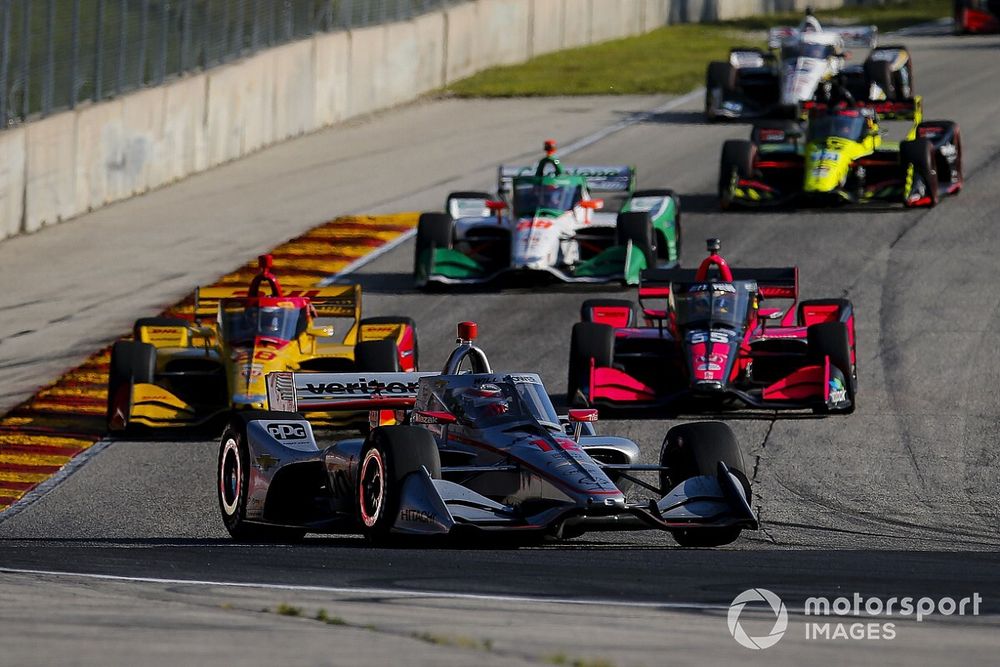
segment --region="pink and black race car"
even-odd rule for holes
[[[798,267],[741,269],[731,268],[719,254],[720,240],[708,239],[709,255],[696,270],[652,270],[643,272],[638,305],[628,300],[590,299],[582,305],[582,322],[573,325],[567,397],[571,404],[627,408],[669,407],[671,412],[742,407],[769,409],[811,409],[817,413],[853,413],[857,385],[854,313],[851,301],[838,298],[798,301]],[[792,301],[786,309],[770,307],[773,300]]]

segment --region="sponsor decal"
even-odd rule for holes
[[[300,422],[281,423],[273,422],[266,425],[266,429],[271,436],[278,441],[303,440],[307,438],[307,431],[304,424]]]
[[[830,392],[829,390],[830,401],[833,403],[841,403],[847,400],[846,388],[839,377],[834,377],[830,379],[829,384]]]
[[[359,377],[357,382],[350,382],[306,383],[305,388],[310,394],[321,395],[372,396],[382,394],[392,394],[399,395],[416,394],[418,387],[418,382],[401,382],[397,381],[387,383],[376,380],[369,380],[364,377]]]
[[[400,511],[400,519],[404,521],[416,523],[433,524],[435,521],[433,513],[429,511],[407,508]]]
[[[257,467],[263,472],[265,472],[269,470],[279,463],[280,460],[268,454],[264,454],[256,458]]]
[[[708,333],[704,332],[695,332],[689,335],[688,342],[693,344],[709,342],[708,341],[720,343],[728,343],[732,334],[724,330],[714,330]]]
[[[520,375],[511,375],[510,380],[515,383],[530,384],[541,384],[540,380],[536,376]]]

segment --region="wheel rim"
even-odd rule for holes
[[[385,468],[380,452],[376,449],[371,449],[366,454],[362,463],[359,479],[359,505],[362,522],[366,527],[371,528],[376,524],[383,510],[385,491]]]
[[[229,438],[224,445],[220,466],[219,485],[220,498],[223,510],[228,516],[234,516],[237,512],[240,498],[243,490],[242,469],[238,444],[234,438]]]

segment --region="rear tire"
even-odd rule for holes
[[[409,474],[425,466],[432,479],[441,479],[440,455],[434,438],[425,428],[414,426],[378,427],[372,431],[361,451],[356,479],[357,520],[365,537],[376,543],[386,543],[391,536],[391,529],[399,513],[402,481]]]
[[[585,300],[581,306],[581,322],[595,322],[592,318],[592,310],[603,307],[621,309],[628,309],[628,320],[623,328],[635,327],[639,325],[642,315],[638,305],[634,301],[626,299],[615,299],[598,298]]]
[[[886,101],[895,101],[899,98],[894,81],[894,78],[890,62],[880,60],[875,60],[867,59],[864,64],[865,78],[870,92],[870,85],[874,83],[882,89],[886,97]]]
[[[451,249],[453,242],[453,232],[454,222],[448,213],[422,213],[418,220],[415,248],[414,263],[414,269],[415,275],[425,253],[440,248]]]
[[[919,138],[911,141],[904,141],[900,143],[900,153],[901,165],[905,169],[912,164],[915,175],[919,175],[925,184],[926,191],[925,195],[929,197],[928,207],[934,207],[939,202],[939,182],[934,159],[934,150],[933,145],[928,139]],[[904,204],[911,205],[904,200]]]
[[[724,100],[732,95],[736,87],[736,70],[729,61],[717,61],[709,63],[706,74],[706,81],[705,114],[707,120],[714,121],[720,119],[713,111],[713,94],[718,90],[719,97]]]
[[[400,355],[398,346],[394,340],[374,340],[356,343],[354,350],[355,356],[355,367],[356,371],[379,372],[400,372]]]
[[[687,479],[705,475],[716,476],[718,469],[718,461],[722,461],[743,483],[748,504],[752,498],[749,480],[746,474],[742,453],[734,435],[728,426],[721,422],[694,422],[673,427],[668,432],[660,451],[660,465],[671,469],[660,473],[661,491],[666,492]],[[672,535],[678,544],[685,547],[716,547],[732,543],[740,536],[742,529],[737,527],[699,528],[672,531]]]
[[[109,371],[106,416],[106,424],[111,431],[113,415],[118,404],[118,394],[127,391],[129,395],[127,404],[124,431],[128,431],[128,421],[133,405],[131,395],[131,387],[138,383],[152,383],[155,377],[156,359],[156,349],[152,344],[130,341],[117,341],[112,347]]]
[[[360,320],[359,325],[359,330],[366,324],[371,324],[375,325],[382,324],[402,324],[408,327],[412,333],[413,343],[413,367],[415,371],[419,369],[418,358],[419,360],[419,349],[416,324],[412,318],[399,316],[382,316],[378,317],[371,317]]]
[[[217,487],[220,511],[225,527],[233,539],[238,542],[275,542],[294,543],[302,540],[306,532],[304,528],[287,527],[253,523],[246,520],[246,508],[250,485],[250,471],[253,464],[250,458],[247,436],[247,425],[250,421],[262,419],[301,420],[299,414],[273,411],[243,411],[234,413],[222,436],[217,469]]]
[[[751,142],[744,140],[727,140],[723,145],[718,186],[720,207],[723,211],[731,209],[733,203],[733,189],[738,181],[752,176],[756,148]]]
[[[582,395],[582,389],[589,385],[591,359],[593,359],[595,367],[611,367],[614,359],[614,328],[608,325],[589,322],[575,323],[572,331],[567,389],[567,404],[585,406],[587,402]]]
[[[631,196],[632,198],[643,197],[670,197],[673,201],[676,213],[674,218],[675,234],[676,261],[679,261],[682,247],[681,216],[680,198],[673,189],[663,188],[657,189],[647,189],[635,191]],[[670,261],[669,252],[669,246],[666,239],[659,236],[653,240],[656,241],[657,252],[660,258]]]
[[[618,214],[616,231],[617,237],[617,244],[624,246],[631,240],[634,249],[641,251],[646,259],[647,269],[656,268],[656,249],[652,221],[648,213],[642,212],[627,212]]]

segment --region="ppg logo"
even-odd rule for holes
[[[273,438],[280,441],[291,440],[301,440],[307,437],[305,425],[298,423],[271,423],[266,426],[267,430]]]

